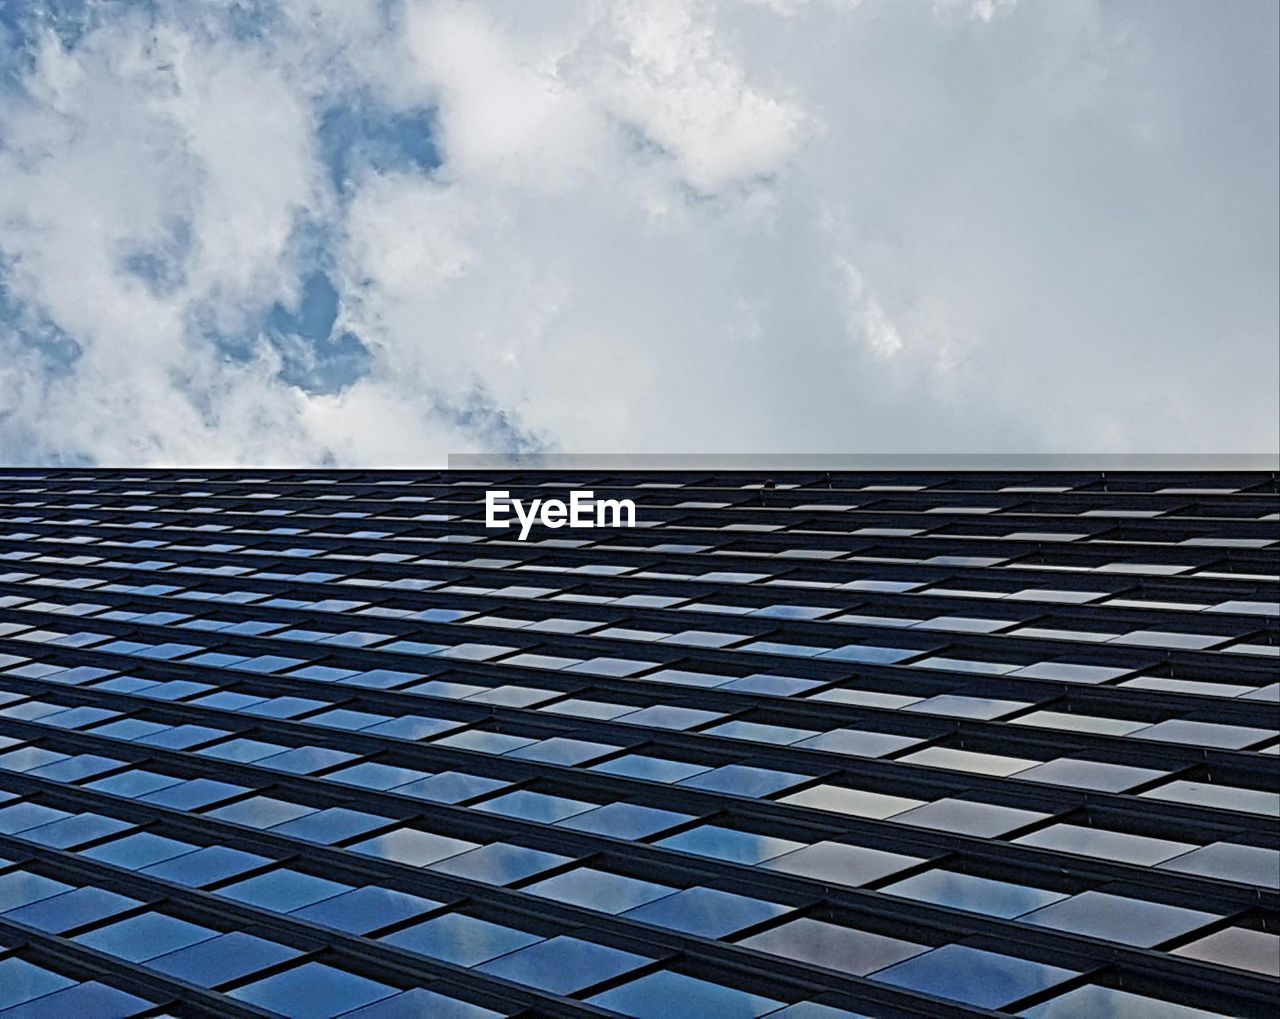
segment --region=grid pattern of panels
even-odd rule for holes
[[[1277,477],[1262,473],[583,474],[48,470],[0,475],[0,1017],[147,1014],[390,1016],[594,1015],[819,1017],[974,1014],[1187,1016],[1267,1014],[1275,1000],[1280,952],[1280,714]],[[637,503],[635,529],[534,528],[527,541],[484,527],[483,493],[494,487],[526,500],[577,488]]]

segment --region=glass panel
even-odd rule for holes
[[[74,1016],[127,1016],[148,1010],[153,1004],[138,997],[94,981],[90,981],[29,1000],[23,1005],[5,1013],[6,1019],[63,1019]],[[0,985],[4,983],[5,975],[0,970]],[[0,986],[0,1003],[4,1001],[3,990]]]
[[[793,805],[863,817],[879,819],[889,818],[921,805],[925,801],[838,786],[822,784],[781,798],[780,802]]]
[[[301,953],[296,949],[240,932],[233,932],[201,942],[186,948],[153,959],[146,963],[148,967],[198,986],[212,988],[270,967],[297,956]]]
[[[703,937],[722,938],[791,911],[791,907],[704,887],[693,887],[623,913],[626,918]]]
[[[293,774],[306,775],[353,759],[358,755],[328,748],[309,746],[294,749],[259,760],[259,766]]]
[[[222,846],[213,846],[180,856],[143,869],[139,873],[193,887],[204,887],[256,868],[271,862],[268,858]]]
[[[708,766],[679,761],[640,755],[630,755],[592,767],[590,770],[628,777],[668,783],[672,783],[711,770]]]
[[[1067,898],[1067,894],[935,868],[880,889],[886,894],[900,896],[947,907],[1004,918],[1013,918],[1038,908]]]
[[[1014,839],[1015,843],[1121,862],[1150,866],[1170,859],[1196,848],[1189,844],[1067,824],[1057,824],[1045,829]]]
[[[536,743],[534,739],[507,734],[477,730],[472,730],[443,738],[435,741],[436,745],[497,755],[503,754]]]
[[[312,962],[228,992],[232,997],[278,1014],[300,1017],[331,1017],[391,996],[397,989],[369,979],[319,963]]]
[[[248,791],[247,787],[240,786],[209,779],[193,779],[138,797],[143,801],[182,810],[196,810],[211,804],[225,800]]]
[[[1010,776],[1042,762],[1036,760],[975,752],[943,747],[930,747],[899,758],[902,762],[932,767],[949,769],[994,776]]]
[[[692,815],[685,814],[629,803],[613,803],[575,815],[558,822],[558,826],[626,840],[642,839],[694,819]]]
[[[1174,781],[1139,794],[1145,797],[1179,803],[1185,803],[1280,818],[1280,795],[1275,793],[1206,782]]]
[[[810,780],[812,776],[784,772],[742,765],[729,765],[714,769],[681,781],[680,785],[711,791],[756,798],[770,795]]]
[[[230,740],[196,752],[202,755],[222,760],[247,763],[285,751],[287,747],[280,745],[251,739],[239,738]]]
[[[74,886],[49,878],[21,870],[0,875],[0,913],[70,891]]]
[[[983,837],[994,838],[1042,820],[1051,815],[1039,812],[973,801],[945,798],[895,816],[895,822],[921,827]]]
[[[1124,792],[1159,778],[1168,773],[1153,769],[1067,758],[1061,758],[1021,772],[1015,777],[1019,780],[1111,792]]]
[[[1231,927],[1172,950],[1171,954],[1264,974],[1273,978],[1280,977],[1280,936],[1263,931],[1238,927]]]
[[[617,914],[671,894],[677,889],[664,885],[640,880],[590,868],[582,867],[528,886],[523,891],[605,913]]]
[[[22,803],[0,809],[0,834],[15,834],[71,816],[68,812],[34,803]]]
[[[1146,948],[1150,948],[1219,919],[1215,914],[1094,891],[1087,891],[1021,917],[1022,922]]]
[[[642,956],[571,937],[562,936],[549,939],[501,957],[478,967],[480,971],[561,995],[574,994],[586,988],[614,978],[635,969],[649,961]]]
[[[375,886],[368,886],[318,901],[311,905],[290,912],[304,920],[352,933],[364,935],[376,929],[389,926],[438,907],[441,903],[405,893]]]
[[[283,867],[218,890],[219,894],[234,900],[277,912],[288,912],[351,890],[350,885],[324,879]]]
[[[933,995],[984,1008],[995,1009],[1047,989],[1076,975],[1072,970],[953,944],[947,945],[875,973],[872,979],[906,989]]]
[[[463,915],[455,913],[439,917],[383,937],[384,942],[413,952],[459,965],[470,967],[543,940],[539,936]]]
[[[87,887],[73,890],[4,913],[4,919],[53,934],[58,934],[105,919],[141,905],[139,900],[96,887]]]
[[[9,1008],[72,985],[75,981],[17,958],[0,959],[0,1008]]]
[[[715,726],[705,731],[710,735],[726,738],[782,745],[788,745],[820,735],[818,731],[765,724],[744,720],[737,720]]]
[[[375,762],[364,762],[325,776],[329,780],[371,789],[386,790],[401,786],[422,778],[430,777],[428,773],[408,768],[397,767]]]
[[[931,950],[928,946],[807,918],[801,918],[738,942],[743,946],[806,964],[821,966],[839,972],[862,976]]]
[[[431,865],[432,870],[490,884],[507,885],[571,861],[570,857],[503,843],[494,843]]]
[[[1280,852],[1270,849],[1245,845],[1218,842],[1157,865],[1161,869],[1165,869],[1280,889]]]
[[[622,749],[616,745],[559,737],[541,741],[532,745],[512,751],[508,756],[519,759],[569,766],[578,765],[610,755]]]
[[[68,849],[135,827],[124,821],[95,814],[86,813],[20,832],[17,837],[53,848]]]
[[[1035,1019],[1075,1019],[1082,1016],[1113,1016],[1125,1019],[1223,1019],[1219,1014],[1097,985],[1086,985],[1021,1012],[1018,1015]]]
[[[388,825],[392,819],[339,807],[320,810],[269,828],[273,833],[324,845],[330,845]]]
[[[759,1017],[780,1008],[783,1002],[664,970],[646,976],[589,998],[588,1003],[642,1019],[669,1019],[673,1016]]]
[[[707,856],[744,864],[756,864],[804,847],[802,843],[711,825],[704,825],[665,839],[656,844],[660,847],[703,856]]]
[[[300,804],[264,796],[258,796],[210,811],[208,816],[258,829],[265,829],[308,814],[316,812],[316,808]]]
[[[1104,735],[1123,736],[1146,727],[1149,722],[1054,711],[1038,711],[1013,720],[1011,724],[1040,728],[1094,733]]]
[[[1235,726],[1182,719],[1173,719],[1158,723],[1137,732],[1127,738],[1175,743],[1208,748],[1240,750],[1257,744],[1265,740],[1275,738],[1277,732],[1273,730]]]
[[[75,756],[57,763],[28,771],[29,775],[63,783],[71,783],[93,775],[113,770],[123,765],[126,762],[96,755],[84,754]]]
[[[422,867],[476,848],[476,843],[406,828],[396,830],[359,843],[350,847],[351,851],[418,867]]]
[[[181,779],[143,770],[133,770],[89,783],[86,788],[128,798],[134,798],[180,783]]]
[[[797,746],[806,749],[820,750],[835,753],[875,758],[888,755],[923,742],[921,738],[893,734],[845,729],[838,729],[800,742]]]
[[[501,1019],[501,1013],[464,1002],[421,988],[413,988],[351,1012],[345,1013],[342,1019],[417,1019],[421,1017],[432,1019]]]
[[[140,832],[84,850],[82,854],[86,857],[132,870],[148,866],[195,850],[199,847],[192,844],[146,832]]]
[[[472,809],[548,824],[583,813],[595,807],[594,803],[524,790],[520,790],[491,799],[477,805]]]
[[[511,785],[511,783],[503,780],[457,772],[445,772],[395,788],[395,793],[434,802],[447,803],[460,803]]]
[[[998,719],[1030,706],[1029,702],[947,694],[934,696],[905,707],[905,711],[918,713],[942,715],[959,718],[986,720]]]
[[[148,913],[79,935],[71,940],[132,962],[140,962],[215,937],[218,932],[160,913]]]
[[[833,842],[822,842],[761,864],[765,868],[803,876],[826,882],[855,887],[871,882],[924,862],[921,858]]]

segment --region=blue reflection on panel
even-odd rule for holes
[[[160,913],[148,913],[76,936],[75,941],[131,962],[140,962],[216,936],[218,932]]]
[[[234,900],[278,912],[288,912],[351,890],[351,886],[289,869],[283,868],[219,889],[219,894]]]
[[[643,956],[570,937],[553,938],[501,957],[478,968],[484,972],[558,994],[570,994],[633,970],[649,961]]]
[[[1053,902],[1066,898],[1066,894],[939,869],[925,872],[881,889],[887,894],[901,896],[952,908],[1004,918],[1013,918]]]
[[[582,867],[526,887],[524,891],[537,895],[611,914],[617,914],[671,894],[677,889],[657,883],[648,882],[586,867]]]
[[[368,886],[316,902],[305,907],[290,911],[294,915],[309,922],[362,935],[426,912],[439,906],[439,902],[401,892],[375,886]]]
[[[327,1019],[390,996],[396,989],[366,978],[319,963],[309,963],[228,992],[230,996],[276,1013],[302,1019]]]
[[[86,886],[4,913],[5,920],[48,932],[58,934],[113,916],[140,905],[138,900],[100,888]]]
[[[232,932],[152,959],[147,963],[148,967],[193,984],[211,988],[245,976],[299,955],[299,950],[240,932]]]
[[[433,919],[382,938],[385,943],[417,953],[463,966],[472,966],[542,940],[539,936],[482,920],[455,913]]]
[[[626,918],[712,939],[723,937],[789,911],[791,907],[704,887],[694,887],[623,913]]]
[[[94,981],[90,981],[29,1000],[25,1004],[4,1012],[5,1019],[66,1019],[70,1017],[96,1017],[129,1016],[150,1009],[151,1003],[135,996]],[[4,981],[0,975],[0,985]]]
[[[1060,983],[1076,975],[1074,971],[1028,960],[984,951],[957,944],[950,944],[873,974],[872,979],[900,987],[987,1008],[998,1008]]]
[[[660,971],[589,998],[589,1003],[643,1019],[671,1019],[678,1016],[714,1016],[718,1019],[754,1019],[782,1007],[782,1002],[668,971]]]
[[[802,844],[790,841],[712,825],[705,825],[657,842],[660,847],[746,864],[756,864],[799,848]]]
[[[194,887],[203,887],[258,867],[270,862],[269,858],[222,846],[211,846],[143,869],[139,873]]]

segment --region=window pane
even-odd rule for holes
[[[791,907],[705,887],[693,887],[623,913],[626,918],[707,938],[722,938],[790,911]]]
[[[426,956],[469,967],[542,940],[539,936],[486,921],[454,913],[433,919],[382,938],[383,942]]]
[[[376,929],[389,926],[438,907],[442,903],[401,892],[375,886],[368,886],[320,900],[310,905],[291,911],[295,916],[310,922],[352,933],[364,935]]]
[[[1051,987],[1076,975],[1073,971],[1029,960],[988,952],[953,943],[874,973],[872,979],[899,987],[986,1008],[995,1009]]]
[[[280,1014],[298,1017],[332,1017],[390,996],[397,989],[372,980],[319,963],[312,962],[228,992],[234,998]]]
[[[840,926],[805,917],[748,938],[739,943],[743,946],[803,963],[821,966],[838,972],[865,975],[928,951],[929,946]]]
[[[140,962],[216,936],[218,932],[164,914],[149,913],[77,936],[72,940],[131,962]]]
[[[153,959],[147,963],[148,967],[177,978],[203,987],[212,988],[277,964],[300,954],[298,950],[240,932],[232,932]]]
[[[479,967],[480,971],[558,994],[572,994],[635,969],[650,960],[642,956],[571,937],[555,937],[503,956]]]
[[[660,971],[589,998],[589,1003],[643,1019],[668,1019],[673,1016],[688,1015],[738,1017],[757,1017],[779,1009],[782,1002],[668,971]]]

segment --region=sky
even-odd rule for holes
[[[472,0],[0,0],[0,462],[78,465],[434,465],[463,452],[670,453],[1251,453],[1280,451],[1280,3],[1260,0]]]

